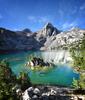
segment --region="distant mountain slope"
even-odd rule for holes
[[[22,35],[28,36],[32,35],[32,31],[30,29],[26,28],[26,29],[21,30],[23,31],[16,31],[17,34]]]
[[[60,31],[56,28],[50,23],[47,23],[42,29],[38,31],[33,33],[33,32],[28,29],[23,29],[25,30],[15,32],[2,28],[0,28],[0,50],[29,50],[33,49],[40,50],[55,50],[60,48],[64,49],[62,48],[67,48],[71,45],[73,44],[74,45],[80,41],[81,41],[85,33],[85,30],[84,30],[77,28],[73,28],[70,30],[66,32],[62,32]]]
[[[41,44],[40,46],[39,42],[36,41],[36,39],[33,39],[35,38],[31,36],[21,35],[23,33],[19,34],[21,33],[17,34],[19,33],[15,32],[2,28],[0,28],[0,50],[16,50],[16,49],[20,50],[29,49],[27,50],[32,49],[36,49],[40,48]]]

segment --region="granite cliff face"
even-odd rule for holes
[[[82,40],[83,37],[85,33],[85,30],[84,30],[77,28],[71,28],[73,29],[66,31],[68,32],[62,32],[60,31],[56,28],[50,23],[47,23],[41,30],[33,33],[33,32],[28,29],[23,29],[25,30],[15,32],[2,28],[0,28],[0,50],[11,50],[9,49],[14,50],[12,49],[17,50],[15,49],[24,50],[32,50],[30,49],[39,50],[55,50],[61,48],[59,49],[64,49],[69,47],[69,46],[73,44],[74,45]]]
[[[50,23],[48,23],[39,31],[38,31],[36,36],[39,37],[44,37],[44,38],[57,35],[60,31],[56,28]]]
[[[72,45],[76,45],[75,44],[80,42],[82,39],[85,33],[85,30],[84,30],[77,28],[72,28],[72,29],[66,32],[59,32],[61,33],[54,36],[50,36],[49,39],[47,36],[47,39],[45,43],[44,42],[44,47],[40,48],[43,49],[52,50],[61,49],[61,48],[65,49]]]
[[[50,36],[55,36],[61,32],[50,23],[47,23],[42,29],[36,32],[35,39],[43,45],[44,45],[44,43],[48,40],[46,39],[52,37]]]

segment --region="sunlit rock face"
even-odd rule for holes
[[[85,30],[82,30],[78,28],[74,28],[66,32],[62,32],[54,36],[47,37],[46,42],[45,42],[43,47],[41,47],[41,50],[55,50],[60,48],[67,47],[72,44],[75,44],[82,40],[83,37],[85,33]]]
[[[57,35],[59,32],[60,31],[51,24],[52,23],[48,23],[39,31],[38,32],[39,34],[37,35],[43,35],[44,37]]]
[[[37,33],[35,38],[40,42],[42,43],[43,42],[41,41],[45,41],[43,43],[46,43],[45,42],[48,36],[49,39],[50,36],[54,36],[60,33],[61,32],[50,23],[47,23],[42,29],[36,32]]]
[[[72,63],[72,59],[69,51],[67,50],[57,50],[55,51],[50,51],[38,52],[40,53],[36,52],[35,55],[36,56],[38,56],[36,57],[41,56],[44,60],[46,62],[48,62],[56,64],[71,64]]]

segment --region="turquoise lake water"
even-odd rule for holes
[[[0,59],[8,59],[9,63],[10,63],[10,67],[14,73],[15,74],[18,76],[20,72],[24,72],[28,73],[28,74],[30,78],[32,83],[35,84],[41,84],[56,85],[67,86],[71,86],[72,84],[73,78],[77,79],[79,78],[79,74],[75,72],[72,68],[66,65],[55,65],[58,66],[52,69],[47,72],[37,71],[33,71],[29,69],[29,68],[25,66],[26,61],[27,63],[27,57],[33,52],[19,52],[21,53],[9,54],[0,55]],[[41,51],[39,54],[42,53]]]

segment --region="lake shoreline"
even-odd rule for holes
[[[72,84],[73,78],[78,79],[79,79],[79,75],[74,72],[72,68],[71,70],[71,68],[66,66],[67,65],[62,65],[62,64],[56,67],[54,67],[50,72],[50,70],[47,72],[43,71],[45,72],[41,71],[40,72],[36,71],[33,71],[31,70],[27,67],[25,67],[26,62],[29,60],[28,56],[31,56],[29,55],[34,54],[36,56],[41,57],[41,55],[45,55],[47,58],[45,59],[48,59],[49,53],[50,52],[39,52],[30,51],[26,52],[21,52],[20,54],[20,52],[16,54],[12,53],[14,54],[8,54],[4,55],[6,54],[0,56],[1,57],[0,60],[2,57],[2,61],[4,59],[9,60],[10,68],[11,68],[13,72],[16,76],[19,75],[20,72],[25,72],[27,73],[28,71],[28,75],[30,78],[32,83],[41,84],[47,84],[47,85],[51,84],[55,85],[54,84],[58,85],[59,83],[59,85],[68,86]],[[22,59],[20,58],[23,57]],[[59,56],[58,54],[57,56]],[[44,57],[43,58],[44,60]]]
[[[28,50],[23,50],[19,49],[21,50],[17,49],[11,49],[9,50],[0,50],[0,54],[7,54],[18,53],[27,51]]]

